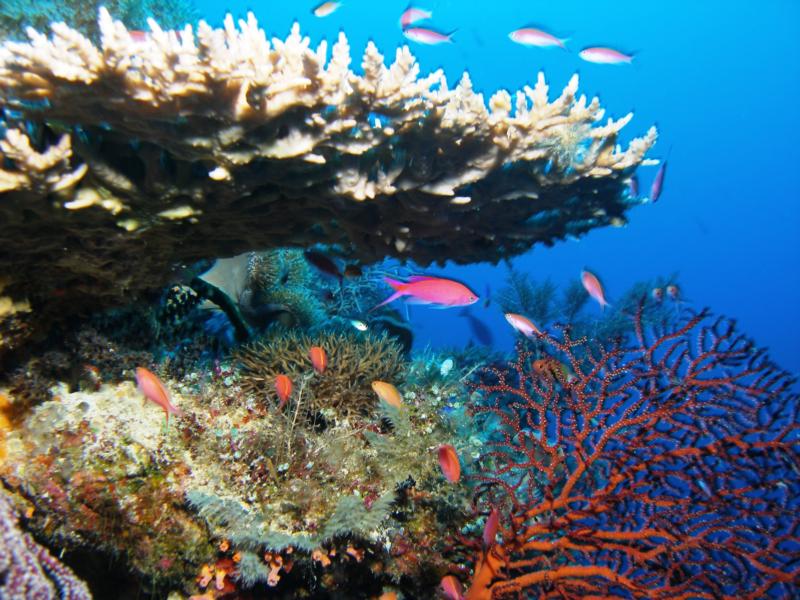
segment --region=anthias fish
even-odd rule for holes
[[[443,33],[432,29],[420,27],[408,27],[403,29],[403,35],[410,40],[419,43],[429,45],[433,45],[452,42],[452,37],[455,32]]]
[[[463,588],[459,580],[454,575],[448,575],[441,578],[440,587],[444,596],[448,600],[463,600]]]
[[[341,2],[326,1],[321,3],[312,9],[312,14],[318,17],[324,17],[328,16],[337,10],[341,6]]]
[[[400,17],[400,24],[403,29],[407,28],[413,23],[423,20],[432,18],[432,12],[409,5]]]
[[[621,64],[628,64],[632,63],[634,56],[626,54],[614,49],[606,47],[588,47],[579,52],[580,58],[588,62],[599,64],[610,64],[614,65]]]
[[[309,351],[309,356],[314,369],[319,375],[324,373],[328,363],[327,355],[324,349],[319,346],[312,346]]]
[[[284,374],[280,374],[276,376],[275,383],[275,389],[279,399],[279,408],[283,408],[287,402],[292,392],[292,383],[290,378]]]
[[[451,483],[455,483],[459,481],[461,472],[460,462],[455,448],[449,444],[443,444],[438,451],[438,457],[441,470],[447,480]]]
[[[396,387],[393,384],[377,380],[372,382],[371,386],[380,399],[384,401],[388,404],[398,409],[402,407],[402,399],[400,394]]]
[[[650,201],[654,203],[658,200],[662,193],[667,164],[665,159],[660,166],[651,185],[650,196]]]
[[[521,315],[513,313],[506,313],[505,317],[507,321],[514,329],[528,338],[533,339],[534,337],[543,335],[542,333],[530,319]]]
[[[565,49],[565,43],[567,39],[560,39],[544,30],[532,27],[526,27],[515,30],[509,33],[509,38],[513,41],[522,45],[540,47],[551,47],[556,46]]]
[[[479,298],[469,288],[457,281],[437,277],[419,275],[410,277],[405,282],[388,278],[383,278],[396,292],[370,310],[374,310],[395,300],[402,297],[407,297],[406,302],[413,304],[428,304],[443,308],[465,306],[475,303]]]
[[[177,416],[183,416],[182,411],[171,403],[167,389],[155,374],[143,367],[136,368],[136,380],[138,388],[145,397],[162,407],[166,414],[166,421],[168,427],[170,414],[174,414]]]
[[[581,278],[582,284],[588,294],[600,304],[601,308],[604,308],[611,305],[606,300],[604,296],[604,290],[599,280],[595,275],[588,271],[584,270],[581,274]]]
[[[499,525],[499,512],[496,507],[493,507],[486,521],[483,532],[482,538],[484,550],[487,550],[494,544]]]

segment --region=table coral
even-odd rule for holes
[[[34,310],[62,315],[94,306],[118,303],[168,282],[174,265],[214,256],[230,256],[247,250],[324,243],[338,247],[341,255],[371,263],[390,255],[425,265],[450,259],[460,263],[497,260],[601,226],[625,224],[625,212],[639,201],[626,193],[626,182],[657,138],[654,127],[623,150],[618,145],[620,131],[633,115],[599,124],[604,114],[598,100],[579,96],[577,76],[552,100],[543,75],[514,95],[501,89],[486,103],[466,74],[453,89],[439,70],[424,77],[407,47],[399,48],[390,66],[372,43],[367,46],[358,75],[351,70],[350,48],[343,33],[330,50],[324,41],[314,50],[296,25],[286,39],[269,40],[252,15],[238,24],[229,16],[220,30],[201,22],[197,27],[165,32],[151,19],[149,36],[135,40],[125,26],[100,10],[100,47],[62,23],[53,24],[51,39],[29,28],[30,43],[6,42],[0,47],[0,104],[5,116],[4,139],[0,144],[0,241],[6,250],[0,259],[0,276],[8,278],[7,294],[30,300]]]

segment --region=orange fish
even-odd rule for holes
[[[171,404],[168,391],[156,375],[141,366],[136,369],[136,376],[137,386],[146,399],[153,401],[164,409],[166,414],[166,422],[168,427],[170,414],[174,414],[181,417],[183,414],[179,408]]]
[[[592,298],[593,298],[604,308],[611,305],[605,300],[603,287],[597,277],[589,271],[584,270],[581,274],[581,278],[583,286]]]
[[[337,10],[341,6],[341,2],[326,1],[321,3],[311,10],[313,14],[318,17],[324,17],[328,16]]]
[[[521,315],[512,313],[506,313],[505,317],[509,324],[517,331],[521,333],[526,337],[532,339],[537,335],[539,336],[543,335],[542,333],[531,320]]]
[[[568,366],[552,357],[546,357],[534,361],[532,365],[535,372],[543,377],[556,380],[564,386],[575,379]]]
[[[396,387],[389,383],[381,381],[373,381],[371,385],[373,389],[380,399],[384,400],[388,404],[398,409],[402,407],[402,399],[400,394]]]
[[[454,575],[448,575],[443,577],[440,583],[440,587],[446,600],[463,600],[463,589],[459,580]]]
[[[326,368],[328,360],[324,349],[318,346],[312,346],[310,349],[309,354],[313,367],[318,374],[323,374]]]
[[[459,481],[461,472],[460,462],[457,454],[453,446],[449,444],[445,444],[439,447],[438,454],[439,464],[444,475],[447,480],[452,483],[455,483]]]
[[[279,408],[283,408],[291,395],[292,389],[292,383],[290,378],[284,374],[278,374],[275,379],[275,389],[279,399]]]

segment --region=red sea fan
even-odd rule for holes
[[[479,480],[478,503],[501,508],[500,539],[479,553],[467,600],[513,597],[538,598],[785,598],[797,594],[800,574],[800,426],[795,380],[770,362],[765,352],[735,330],[734,322],[702,312],[689,317],[667,333],[653,334],[644,326],[644,302],[633,317],[636,334],[609,347],[571,339],[567,328],[557,337],[540,337],[545,357],[519,344],[515,361],[506,368],[488,368],[475,385],[474,414],[492,415],[499,424],[489,441]],[[532,361],[544,359],[562,365],[560,370],[534,370]]]

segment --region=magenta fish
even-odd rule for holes
[[[579,52],[580,58],[588,62],[599,64],[628,64],[632,63],[634,57],[611,48],[605,47],[588,47]]]
[[[629,194],[631,198],[638,198],[639,194],[639,183],[638,176],[634,173],[629,180]]]
[[[410,304],[430,304],[440,308],[445,308],[471,305],[479,299],[477,295],[464,285],[454,280],[430,276],[417,275],[409,277],[405,282],[396,280],[386,277],[384,281],[394,288],[395,292],[385,300],[371,309],[370,312],[401,297],[407,297],[406,302]]]
[[[668,161],[664,160],[656,174],[651,186],[650,193],[650,198],[651,202],[655,203],[662,193],[665,174]]]
[[[442,33],[432,29],[420,27],[407,27],[403,29],[403,35],[410,40],[422,44],[433,45],[452,42],[452,37],[455,31],[448,33]]]
[[[509,38],[516,43],[527,46],[546,47],[557,46],[566,50],[565,44],[567,39],[560,39],[553,35],[543,30],[532,27],[524,27],[509,33]]]
[[[601,306],[603,308],[611,305],[605,300],[603,288],[599,280],[595,275],[588,271],[584,270],[581,274],[581,278],[583,286],[591,297],[595,299]]]
[[[413,23],[423,20],[432,18],[432,12],[409,5],[400,17],[400,24],[403,29],[407,28]]]
[[[499,513],[497,508],[493,507],[488,517],[484,527],[482,539],[484,550],[488,550],[495,542],[497,532],[499,525]]]

